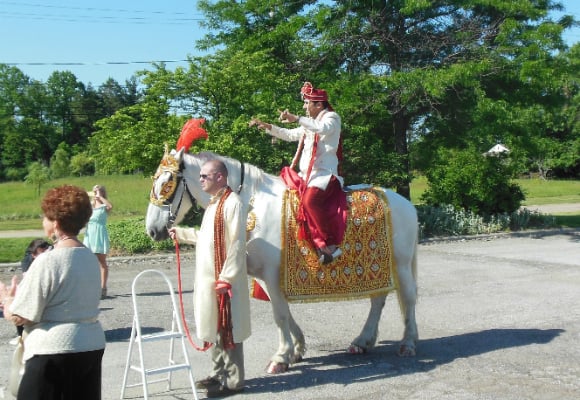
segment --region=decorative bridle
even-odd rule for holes
[[[150,202],[160,207],[167,207],[169,212],[169,217],[167,227],[173,226],[182,204],[184,192],[188,195],[192,205],[196,205],[196,201],[188,186],[183,174],[182,164],[169,152],[167,143],[165,147],[164,155],[156,172],[152,178],[153,184],[150,194]],[[155,183],[159,177],[166,173],[170,173],[170,179],[161,186],[158,196],[155,191]],[[179,201],[174,210],[172,207],[178,186],[183,186],[183,193],[179,197]]]
[[[152,176],[153,185],[150,194],[150,202],[160,207],[167,207],[169,211],[169,217],[167,227],[173,226],[182,204],[183,194],[179,197],[179,201],[174,210],[171,208],[176,194],[176,189],[181,184],[184,192],[188,195],[192,205],[198,204],[190,190],[184,177],[182,164],[169,152],[168,145],[165,145],[164,155],[154,176]],[[158,197],[155,191],[155,182],[164,173],[170,173],[170,179],[162,185]],[[245,167],[244,163],[240,161],[240,184],[235,192],[239,195],[243,188],[245,177]]]

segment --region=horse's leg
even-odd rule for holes
[[[408,242],[414,243],[406,253],[402,251],[404,247],[400,245],[396,250],[402,250],[398,253],[397,262],[397,268],[398,288],[397,293],[400,307],[404,322],[404,334],[398,350],[398,355],[406,357],[411,357],[416,355],[416,344],[418,340],[418,333],[416,321],[415,310],[417,295],[417,244],[416,240],[412,238],[407,238]],[[378,325],[383,307],[384,307],[386,296],[371,298],[371,308],[369,315],[361,333],[351,344],[348,351],[353,354],[365,353],[369,349],[373,347],[376,341],[378,332]]]
[[[278,329],[279,342],[277,351],[271,358],[266,371],[271,374],[283,373],[287,371],[290,364],[294,361],[295,355],[295,351],[293,341],[293,335],[297,338],[303,337],[301,332],[291,315],[288,303],[280,288],[279,269],[273,266],[272,260],[279,256],[279,249],[272,247],[264,246],[264,242],[260,240],[256,240],[247,242],[247,248],[248,252],[247,263],[248,274],[257,278],[264,284],[269,297],[273,313],[275,323]]]
[[[279,343],[277,351],[271,358],[267,368],[267,373],[274,374],[286,372],[292,360],[294,353],[293,341],[290,327],[292,319],[287,301],[281,295],[280,290],[269,285],[268,290],[272,307],[275,322],[278,328],[279,338]]]
[[[273,362],[287,364],[285,355],[286,355],[287,343],[292,343],[289,358],[289,364],[293,364],[302,361],[304,355],[306,351],[305,340],[302,330],[295,320],[284,297],[283,298],[282,304],[278,306],[271,303],[279,330],[280,344],[281,344],[276,354],[272,359]],[[286,340],[287,336],[285,333],[286,331],[285,325],[287,325],[290,335],[291,341]],[[278,318],[277,316],[286,315],[287,312],[287,318],[285,317]],[[285,311],[277,311],[281,306]],[[280,328],[281,324],[285,328]],[[287,324],[284,321],[287,320]]]
[[[367,319],[361,332],[358,337],[355,338],[348,349],[348,352],[352,354],[358,354],[365,353],[375,345],[378,333],[378,326],[383,308],[385,304],[386,295],[378,296],[371,298],[371,307]]]
[[[293,364],[302,361],[306,351],[305,340],[303,333],[301,329],[294,319],[291,313],[290,314],[289,325],[293,343],[293,352],[291,360],[291,364]]]
[[[416,269],[417,258],[416,260],[417,249],[415,244],[414,252],[409,263],[403,265],[398,268],[399,290],[398,289],[399,303],[404,320],[405,329],[403,338],[400,344],[398,355],[405,357],[411,357],[416,355],[416,346],[418,339],[418,331],[416,322],[415,309],[417,298],[417,279]]]

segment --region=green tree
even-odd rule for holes
[[[149,174],[154,172],[162,155],[164,142],[174,146],[184,123],[188,118],[202,116],[207,120],[205,127],[209,132],[211,140],[194,142],[194,149],[204,149],[235,157],[243,161],[250,161],[272,172],[278,172],[281,166],[293,153],[295,147],[282,144],[273,145],[271,139],[254,128],[249,128],[249,122],[253,116],[268,114],[268,119],[277,117],[275,110],[288,104],[301,105],[297,96],[279,98],[275,89],[277,85],[288,85],[280,76],[276,63],[270,61],[262,51],[251,54],[240,52],[233,54],[226,50],[207,57],[191,59],[188,69],[179,68],[174,72],[168,71],[163,64],[156,65],[154,71],[143,72],[144,101],[118,111],[112,116],[96,123],[98,129],[92,140],[91,153],[94,157],[98,172],[114,171],[119,172],[130,172],[141,171]],[[140,154],[130,160],[131,154]]]
[[[21,163],[23,150],[16,145],[22,141],[19,139],[18,125],[19,112],[23,103],[23,89],[29,82],[28,78],[17,68],[8,66],[4,64],[0,64],[0,179],[20,179],[25,175],[24,165]],[[6,169],[10,169],[10,174],[6,174]]]
[[[26,183],[36,186],[37,196],[40,196],[41,192],[41,188],[43,184],[47,183],[50,179],[50,172],[49,168],[39,162],[34,162],[28,165],[28,175],[26,175],[25,180]]]
[[[23,98],[22,88],[29,82],[28,78],[19,70],[15,67],[11,67],[4,64],[0,64],[0,139],[2,139],[4,134],[8,132],[13,131],[17,123],[17,117],[22,106]]]
[[[578,90],[577,69],[575,79],[573,65],[561,37],[562,30],[572,25],[572,17],[564,17],[557,23],[550,21],[548,11],[559,8],[555,2],[531,3],[523,8],[523,14],[502,11],[503,21],[493,38],[491,50],[486,55],[487,65],[480,63],[480,76],[469,85],[456,86],[455,90],[448,91],[434,112],[422,122],[420,135],[414,146],[416,168],[426,170],[438,155],[436,150],[442,147],[463,149],[473,145],[482,153],[497,143],[504,143],[510,148],[513,164],[519,166],[520,173],[532,170],[552,170],[559,160],[572,161],[561,155],[567,146],[562,144],[574,142],[571,127],[562,113],[570,109],[571,99]],[[522,15],[530,15],[530,21],[522,21]]]
[[[168,113],[169,107],[168,103],[162,99],[150,96],[143,102],[137,105],[120,109],[111,118],[102,119],[96,123],[97,130],[92,137],[90,155],[94,159],[96,172],[101,174],[122,173],[133,173],[137,172],[152,173],[158,165],[163,153],[163,146],[165,142],[175,144],[182,125],[186,119],[173,116]]]
[[[272,120],[278,117],[276,110],[289,107],[299,108],[302,104],[296,92],[291,95],[284,94],[297,79],[288,81],[288,75],[283,74],[278,63],[270,59],[266,50],[249,53],[231,50],[222,50],[210,56],[191,59],[188,70],[179,68],[173,74],[161,68],[143,78],[143,82],[148,86],[148,96],[170,99],[171,103],[178,106],[181,112],[193,117],[204,116],[207,120],[206,126],[211,140],[198,143],[201,148],[213,151],[255,164],[271,172],[278,172],[285,160],[291,159],[295,149],[295,144],[277,143],[273,145],[270,137],[249,126],[250,119],[258,116]],[[277,92],[280,87],[286,89],[281,93]]]
[[[70,152],[69,147],[66,143],[62,142],[57,149],[51,158],[50,167],[50,176],[54,179],[70,176],[71,172],[70,163]]]
[[[121,108],[137,104],[142,97],[137,80],[133,77],[126,81],[124,87],[111,79],[96,90],[90,84],[86,87],[70,72],[55,71],[45,83],[30,79],[16,68],[0,64],[0,179],[22,179],[26,175],[27,167],[32,161],[47,164],[53,160],[59,144],[64,143],[68,146],[69,157],[87,150],[88,139],[95,130],[94,124],[97,120],[112,114]]]
[[[138,83],[135,77],[132,77],[125,81],[125,85],[123,86],[111,77],[101,85],[99,87],[97,92],[99,99],[99,106],[97,110],[102,117],[107,117],[113,115],[116,111],[126,107],[134,105],[139,101],[141,94],[139,90]]]
[[[505,0],[440,1],[396,0],[378,3],[372,0],[323,2],[299,1],[281,3],[276,1],[251,2],[205,1],[197,3],[206,15],[205,26],[213,31],[201,42],[202,48],[222,46],[250,53],[264,48],[286,73],[319,83],[328,83],[332,97],[339,102],[349,95],[346,104],[337,106],[345,121],[347,156],[350,146],[376,142],[385,155],[378,167],[394,168],[393,176],[382,175],[394,183],[399,193],[409,197],[410,168],[408,143],[412,133],[431,136],[436,148],[445,141],[438,129],[447,111],[469,120],[471,109],[477,106],[478,98],[488,96],[481,82],[503,72],[503,67],[510,64],[516,51],[531,53],[537,46],[543,51],[563,48],[558,32],[571,23],[569,18],[555,24],[546,15],[558,5],[551,1]],[[355,153],[359,168],[376,171],[376,157],[367,157],[369,164]],[[466,146],[461,130],[446,129],[459,137],[459,145]],[[278,92],[291,95],[283,88]]]
[[[566,178],[580,178],[580,43],[576,43],[570,50],[562,54],[561,57],[568,73],[564,75],[560,82],[558,91],[565,100],[559,107],[554,107],[554,112],[557,116],[552,123],[548,126],[551,139],[556,142],[554,155],[550,162],[550,166],[554,172],[555,176]]]
[[[64,142],[70,145],[81,143],[85,138],[77,120],[78,116],[85,117],[81,101],[85,91],[85,87],[70,71],[55,71],[49,77],[46,83],[49,111],[49,118],[51,122],[57,129],[59,136],[54,138],[53,145],[54,152],[59,143]]]
[[[58,143],[54,141],[55,137],[55,126],[50,118],[49,96],[45,86],[40,82],[30,79],[15,68],[8,69],[0,67],[0,93],[6,94],[0,98],[3,117],[0,118],[5,123],[1,130],[0,137],[2,141],[0,144],[2,161],[1,167],[6,170],[10,169],[12,178],[20,179],[24,177],[29,163],[37,161],[47,165]],[[15,175],[16,171],[22,172]]]

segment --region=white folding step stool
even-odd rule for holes
[[[198,400],[192,369],[187,351],[183,326],[183,322],[179,313],[172,284],[166,275],[158,270],[151,269],[140,272],[134,279],[132,285],[132,295],[134,314],[125,370],[123,380],[123,384],[120,398],[124,399],[126,388],[143,385],[144,400],[148,400],[148,384],[163,382],[167,382],[167,390],[171,390],[171,386],[172,372],[180,370],[185,370],[188,375],[193,393],[194,399]],[[170,295],[172,307],[172,316],[171,329],[149,334],[142,334],[141,327],[140,310],[138,305],[137,282],[146,275],[157,275],[165,280]],[[167,366],[148,368],[145,367],[145,362],[143,344],[149,342],[162,341],[169,340],[169,358]],[[183,362],[177,363],[174,359],[175,340],[180,340],[183,354]],[[141,383],[127,384],[129,370],[133,370],[139,373],[141,377]],[[139,365],[132,364],[132,357],[133,345],[137,343],[139,358]],[[167,373],[166,377],[155,380],[148,381],[149,375]]]

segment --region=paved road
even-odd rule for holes
[[[29,229],[25,230],[0,230],[0,238],[26,238],[45,237],[45,232],[41,229]]]
[[[539,212],[544,214],[563,213],[576,213],[580,211],[580,203],[564,203],[560,204],[556,204],[536,205],[528,205],[523,207],[530,210]]]
[[[264,369],[278,342],[269,304],[252,300],[253,336],[245,343],[247,382],[247,392],[232,399],[353,400],[406,399],[577,399],[580,395],[580,304],[580,230],[558,232],[492,236],[474,240],[435,241],[422,244],[419,249],[420,299],[417,309],[420,338],[417,358],[401,359],[395,355],[396,343],[402,335],[402,324],[395,295],[388,299],[380,327],[378,346],[368,355],[352,357],[343,351],[362,326],[368,307],[368,301],[303,304],[292,304],[294,316],[305,332],[308,349],[304,362],[293,366],[289,373],[277,376],[265,375]],[[102,302],[101,321],[106,330],[108,342],[104,359],[103,398],[107,400],[119,398],[132,320],[131,281],[143,269],[154,268],[166,272],[176,286],[175,260],[172,255],[159,258],[117,259],[111,261],[110,290],[112,297]],[[172,310],[161,287],[149,280],[147,290],[152,292],[143,298],[147,319],[142,325],[152,332],[162,326],[161,318]],[[161,400],[194,398],[183,373],[175,373],[175,391],[165,392],[162,385],[152,385],[152,399]],[[14,328],[0,321],[0,365],[7,366],[13,347],[6,343],[13,337]],[[208,355],[188,347],[196,378],[205,377],[209,364]],[[191,299],[192,255],[187,253],[183,275],[186,300]],[[146,355],[151,363],[167,358],[167,346],[163,342],[163,348],[147,349]],[[129,399],[143,398],[141,388],[132,388],[127,393]],[[6,281],[10,275],[7,268],[0,268],[0,279]],[[0,388],[6,385],[6,373],[0,374]],[[186,305],[189,320],[193,309]]]

